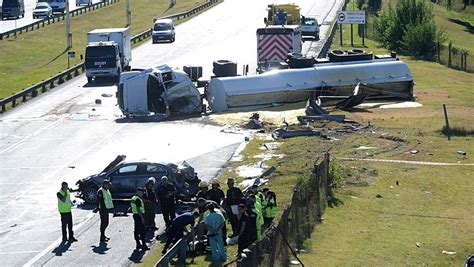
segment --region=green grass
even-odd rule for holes
[[[27,87],[37,83],[62,71],[67,69],[67,61],[65,29],[65,21],[60,21],[46,27],[0,41],[0,81],[0,99],[22,90]],[[73,47],[71,51],[76,51],[76,58],[71,60],[71,66],[80,62],[80,54],[84,54],[86,43],[86,33],[97,28],[122,27],[126,24],[126,20],[123,1],[71,18],[71,26],[73,37]],[[154,18],[177,13],[188,10],[207,1],[205,0],[186,0],[178,1],[174,7],[169,8],[169,1],[140,0],[130,2],[132,17],[131,32],[132,36],[151,28]],[[181,18],[177,23],[185,21]]]

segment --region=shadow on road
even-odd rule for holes
[[[69,248],[71,245],[71,243],[69,242],[61,242],[59,246],[55,248],[52,252],[53,253],[57,256],[62,256],[62,254],[66,252]]]
[[[96,245],[91,246],[94,253],[103,255],[106,254],[106,250],[107,252],[110,248],[107,247],[107,243],[105,242],[101,242],[99,246],[94,246]]]

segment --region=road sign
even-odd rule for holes
[[[69,51],[68,54],[68,58],[75,58],[75,52],[73,51]]]
[[[365,24],[365,12],[363,11],[338,11],[337,14],[337,23],[342,24]]]

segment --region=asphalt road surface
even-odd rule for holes
[[[32,13],[34,8],[35,8],[37,1],[38,0],[25,0],[25,13],[24,17],[18,19],[8,18],[3,19],[5,20],[0,20],[0,33],[6,32],[32,23],[41,19],[33,19]],[[76,1],[74,0],[69,0],[69,5],[70,11],[80,8],[81,6],[77,7],[76,5]],[[92,3],[97,3],[102,2],[99,0],[92,0]],[[57,15],[58,13],[54,14]]]
[[[131,122],[123,119],[116,105],[115,93],[116,87],[109,84],[87,85],[86,76],[82,75],[0,116],[0,254],[2,266],[41,265],[57,266],[66,265],[96,266],[101,265],[123,266],[141,260],[142,254],[133,254],[134,245],[132,230],[133,224],[131,216],[113,217],[107,232],[111,239],[106,246],[99,246],[99,236],[98,215],[91,213],[91,206],[83,206],[80,199],[73,211],[75,233],[79,241],[67,247],[58,247],[61,236],[56,194],[62,181],[67,181],[72,187],[77,180],[100,171],[118,154],[126,154],[128,159],[147,159],[161,161],[177,162],[187,159],[195,167],[201,178],[210,179],[214,177],[231,156],[244,139],[244,133],[228,133],[220,127],[205,124],[205,118],[160,122]],[[266,5],[274,1],[226,0],[221,4],[177,27],[176,42],[172,44],[151,44],[151,41],[133,50],[132,68],[145,67],[166,63],[173,67],[196,64],[204,66],[204,76],[211,76],[212,60],[221,59],[235,60],[240,64],[249,64],[251,70],[255,70],[256,54],[255,28],[263,26]],[[315,2],[299,0],[294,2],[301,6],[304,14],[315,14],[323,25],[321,32],[323,41],[328,28],[325,22],[334,19],[335,13],[343,0],[326,1],[319,0]],[[306,41],[304,46],[305,52],[316,53],[321,42]],[[157,215],[157,221],[162,227],[161,216]],[[95,104],[95,99],[101,99],[102,104]]]

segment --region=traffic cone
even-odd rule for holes
[[[169,105],[166,105],[166,109],[165,113],[166,117],[169,117],[171,114],[170,110]]]

